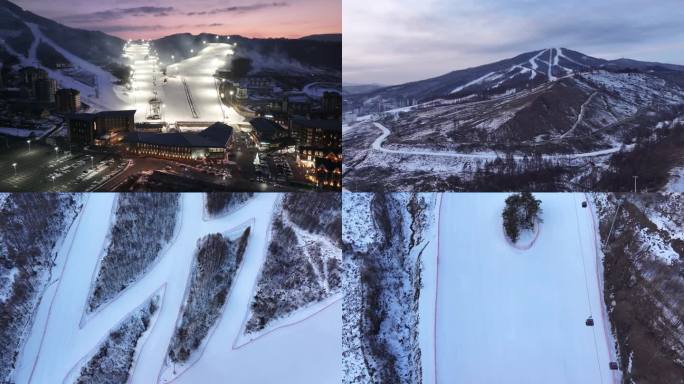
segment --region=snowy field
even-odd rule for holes
[[[85,206],[57,254],[55,270],[55,279],[44,294],[27,342],[18,359],[15,377],[16,383],[40,383],[67,382],[98,346],[100,342],[121,320],[156,293],[162,293],[160,308],[151,329],[137,346],[131,377],[132,383],[192,383],[205,382],[294,383],[339,383],[341,379],[340,359],[341,351],[341,305],[339,301],[326,301],[296,312],[274,325],[260,338],[239,344],[244,322],[260,267],[264,260],[271,216],[278,194],[260,194],[231,214],[213,219],[203,219],[203,198],[201,194],[182,194],[180,228],[171,245],[152,269],[114,300],[80,326],[93,271],[102,254],[111,219],[115,194],[93,194],[88,196]],[[192,365],[174,368],[164,366],[165,355],[180,311],[197,239],[211,233],[230,233],[247,225],[252,227],[242,266],[237,275],[221,316],[202,347],[195,354]]]
[[[421,349],[430,356],[435,350],[436,360],[423,359],[423,374],[425,383],[501,383],[503,378],[508,383],[594,383],[598,384],[619,383],[619,376],[608,368],[614,354],[600,289],[600,261],[595,249],[595,228],[591,208],[581,208],[584,194],[540,194],[543,222],[537,239],[528,250],[515,249],[505,240],[501,220],[506,194],[444,194],[439,207],[437,257],[425,257],[425,282],[427,293],[437,290],[437,296],[421,295],[421,319],[433,322],[434,344],[423,336]],[[595,327],[587,327],[584,320],[593,315]]]

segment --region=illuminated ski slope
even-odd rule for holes
[[[341,382],[340,371],[341,304],[337,301],[319,303],[296,312],[267,328],[266,333],[255,341],[239,344],[245,318],[258,274],[266,254],[268,229],[278,194],[260,194],[234,213],[215,219],[203,219],[203,199],[201,194],[183,194],[177,234],[169,247],[150,271],[99,312],[79,326],[93,272],[109,229],[115,194],[94,194],[89,196],[84,208],[57,255],[55,276],[59,277],[46,292],[40,305],[27,342],[18,360],[15,376],[15,383],[53,383],[70,382],[84,362],[83,357],[93,352],[104,337],[135,308],[161,289],[162,296],[157,316],[144,340],[136,348],[136,357],[131,376],[131,383],[157,383],[161,375],[164,382],[225,382],[230,378],[243,377],[236,382],[266,383],[337,383]],[[221,315],[204,348],[197,352],[195,363],[173,370],[163,365],[169,342],[179,315],[197,239],[211,233],[232,233],[247,224],[251,226],[251,233],[244,259]],[[304,362],[315,363],[309,370],[301,369]]]
[[[154,91],[159,92],[161,82],[157,58],[151,55],[149,42],[141,43],[129,43],[124,47],[125,52],[124,57],[128,58],[130,64],[133,69],[132,84],[132,90],[128,92],[130,109],[136,109],[135,122],[151,121],[155,120],[148,120],[149,105],[149,101],[155,97]],[[161,99],[161,94],[156,96]]]
[[[129,100],[131,107],[137,109],[135,122],[150,121],[164,121],[171,125],[181,122],[197,124],[196,128],[185,125],[182,129],[203,129],[215,122],[224,122],[228,124],[242,123],[245,119],[233,109],[220,102],[218,82],[214,77],[215,71],[223,66],[233,52],[231,44],[215,43],[208,44],[193,57],[167,66],[167,76],[163,76],[161,69],[165,66],[152,53],[152,46],[146,42],[132,42],[126,46],[126,55],[134,69],[133,88]],[[155,96],[162,101],[161,120],[149,120],[149,101]]]
[[[223,105],[220,101],[217,81],[213,76],[218,68],[223,67],[228,56],[233,54],[232,45],[220,43],[210,43],[193,57],[178,63],[167,66],[168,82],[163,85],[164,102],[166,105],[165,120],[170,123],[181,121],[199,121],[212,122],[221,121],[231,125],[245,120],[231,108]],[[193,106],[196,113],[193,115]]]

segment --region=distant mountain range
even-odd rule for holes
[[[637,70],[645,72],[680,85],[684,85],[681,74],[684,70],[684,66],[626,59],[606,60],[589,56],[579,52],[564,48],[549,48],[520,54],[515,57],[471,68],[454,71],[438,77],[375,89],[360,95],[358,99],[367,100],[373,98],[391,100],[409,99],[420,102],[438,98],[447,98],[456,99],[479,93],[494,94],[533,88],[545,82],[558,80],[576,73],[585,72],[594,69],[604,69],[612,71]]]
[[[67,59],[52,47],[41,42],[39,35],[47,36],[58,46],[78,57],[108,70],[123,62],[122,51],[126,41],[99,31],[90,31],[72,28],[29,12],[7,0],[0,0],[0,62],[14,64],[21,62],[21,58],[36,57],[36,65],[54,68],[56,63],[70,63]],[[152,41],[160,56],[161,62],[171,62],[171,55],[178,60],[190,57],[192,48],[196,52],[203,47],[204,43],[217,41],[237,43],[236,55],[252,58],[257,69],[265,71],[280,71],[290,74],[307,76],[311,73],[329,73],[341,79],[341,34],[327,34],[307,36],[299,39],[261,39],[238,36],[231,36],[229,41],[223,40],[227,37],[213,34],[204,34],[194,35],[187,33],[168,36]]]
[[[29,12],[7,0],[0,0],[0,39],[18,53],[28,57],[34,38],[30,28],[32,24],[38,26],[44,35],[49,37],[54,42],[75,55],[94,64],[104,66],[120,60],[122,51],[125,41],[119,38],[97,31],[90,31],[72,28]],[[0,57],[6,57],[11,56],[0,40]],[[55,51],[44,47],[42,57],[55,56]]]

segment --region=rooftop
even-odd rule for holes
[[[160,133],[134,132],[127,134],[125,141],[130,143],[135,142],[162,146],[179,147],[208,148],[222,148],[226,146],[232,134],[233,128],[222,123],[216,123],[201,132]]]
[[[285,129],[277,123],[269,119],[263,118],[255,118],[250,121],[250,123],[263,139],[264,138],[270,139],[278,133],[285,132]]]

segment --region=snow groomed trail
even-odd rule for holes
[[[408,155],[416,155],[442,157],[474,159],[487,159],[492,160],[498,157],[505,157],[505,153],[487,152],[489,153],[466,153],[442,151],[434,151],[415,149],[388,149],[383,147],[383,143],[390,134],[390,130],[380,123],[374,122],[375,127],[381,131],[381,135],[372,143],[371,149],[393,154]],[[568,160],[580,158],[603,156],[618,152],[623,148],[619,146],[611,148],[597,151],[569,154],[545,155],[541,156],[545,159],[566,159]],[[516,160],[523,160],[526,156],[516,155],[511,156]]]
[[[434,297],[434,323],[435,383],[501,383],[504,378],[506,383],[578,383],[617,384],[620,378],[608,368],[613,354],[602,298],[599,259],[595,244],[595,228],[591,208],[580,208],[585,196],[576,194],[537,194],[542,201],[544,227],[535,243],[527,251],[511,247],[501,235],[501,214],[506,194],[443,194],[439,210],[437,237],[438,247],[435,259],[437,293]],[[590,314],[595,321],[595,327],[588,327],[583,323]]]
[[[79,327],[94,268],[101,255],[110,224],[115,194],[93,194],[57,254],[57,267],[63,267],[61,279],[49,289],[40,305],[29,339],[19,359],[15,377],[17,383],[47,383],[60,382],[87,360],[83,357],[91,354],[114,327],[132,311],[163,287],[159,311],[152,327],[137,347],[131,383],[157,383],[160,377],[167,378],[159,382],[190,383],[205,382],[296,383],[310,382],[325,383],[338,383],[341,379],[340,361],[341,307],[339,300],[319,303],[278,321],[261,337],[238,348],[232,348],[243,331],[243,320],[250,303],[260,267],[266,255],[268,230],[277,194],[259,194],[242,207],[228,215],[210,220],[203,220],[203,194],[182,194],[179,230],[176,237],[151,270]],[[195,363],[177,369],[176,374],[162,365],[182,304],[197,240],[209,233],[230,233],[246,225],[251,225],[251,233],[243,261],[220,317],[197,356]]]

